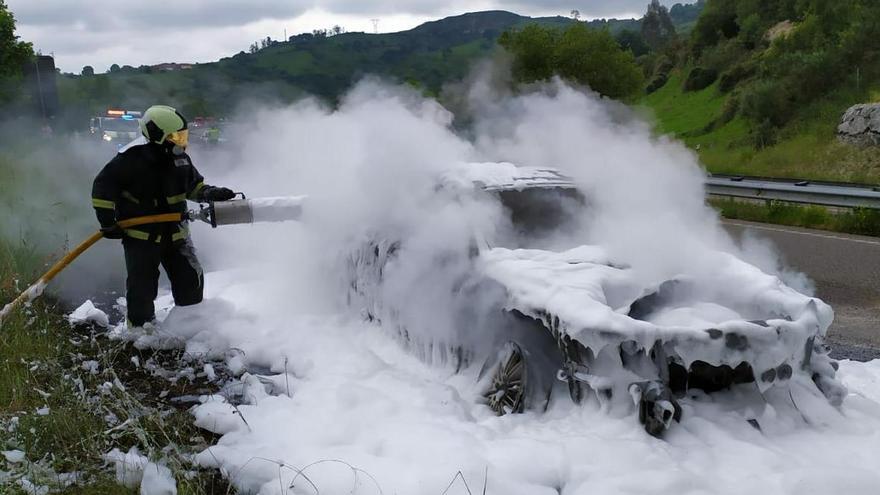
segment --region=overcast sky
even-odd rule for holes
[[[349,31],[373,32],[372,19],[379,19],[379,32],[390,32],[409,29],[425,21],[479,10],[502,9],[526,15],[567,15],[574,9],[579,10],[583,18],[618,17],[639,17],[650,0],[173,0],[6,0],[17,21],[17,34],[45,54],[54,54],[57,66],[66,72],[79,73],[83,66],[91,65],[100,73],[113,64],[137,66],[165,62],[208,62],[246,50],[253,41],[269,36],[281,40],[286,29],[288,36],[338,24]]]

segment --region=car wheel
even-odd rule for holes
[[[511,342],[505,345],[498,363],[491,374],[490,384],[483,394],[488,406],[499,415],[523,412],[527,385],[527,369],[523,352],[517,344]]]

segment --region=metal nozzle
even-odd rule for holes
[[[189,221],[199,220],[209,224],[215,228],[219,225],[244,224],[250,224],[256,222],[274,222],[294,220],[298,220],[302,213],[302,204],[304,197],[261,198],[248,200],[243,193],[235,193],[242,198],[225,201],[212,202],[202,205],[199,211],[192,210],[186,215]]]

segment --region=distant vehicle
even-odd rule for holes
[[[228,141],[224,135],[224,128],[228,123],[222,118],[218,119],[213,117],[196,116],[190,124],[190,128],[191,144],[214,146]]]
[[[423,317],[407,318],[409,308],[395,305],[396,298],[387,296],[385,284],[405,262],[406,242],[402,232],[366,228],[346,260],[349,307],[370,321],[380,321],[411,350],[429,362],[451,363],[458,371],[482,362],[480,385],[483,401],[499,415],[547,408],[553,391],[560,388],[577,404],[593,395],[607,408],[631,407],[648,433],[658,436],[683,416],[680,402],[690,400],[695,390],[704,395],[743,385],[766,399],[780,394],[793,403],[792,391],[838,406],[847,392],[834,376],[837,368],[822,341],[833,317],[830,307],[818,299],[801,294],[774,277],[726,252],[706,251],[706,261],[712,264],[711,274],[697,270],[668,279],[646,282],[635,275],[625,259],[617,260],[600,246],[580,245],[557,251],[540,248],[546,239],[562,239],[574,220],[591,215],[589,201],[572,180],[552,169],[517,167],[508,163],[463,164],[441,180],[436,190],[442,201],[456,202],[467,196],[497,201],[506,213],[514,234],[482,232],[475,228],[469,251],[437,244],[428,255],[454,283],[428,281],[427,285],[394,288],[394,295],[448,286],[453,306],[438,304],[446,312],[432,317],[453,323],[452,334],[437,335],[416,327],[426,323]]]
[[[142,112],[110,109],[103,115],[93,117],[90,122],[90,133],[105,142],[111,144],[121,147],[135,139],[139,136],[141,132],[139,126],[138,119],[142,116]]]

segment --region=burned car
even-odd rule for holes
[[[761,393],[789,387],[796,382],[836,406],[840,404],[847,391],[834,379],[837,368],[822,340],[834,316],[829,306],[819,300],[799,293],[778,279],[726,252],[710,252],[712,278],[689,274],[645,284],[623,260],[615,260],[601,246],[583,245],[563,250],[535,249],[542,239],[559,235],[589,213],[589,200],[570,179],[554,169],[517,167],[508,163],[462,164],[440,180],[442,190],[488,198],[500,204],[514,234],[500,237],[476,231],[467,253],[467,266],[448,287],[454,294],[450,320],[457,330],[441,337],[414,328],[415,323],[383,296],[383,289],[407,243],[391,232],[368,232],[347,259],[348,304],[368,319],[379,321],[425,360],[451,363],[459,370],[478,365],[483,401],[499,415],[546,407],[554,393],[564,392],[577,404],[592,396],[608,407],[620,404],[633,409],[647,432],[657,437],[682,417],[681,403],[690,391],[717,392],[745,383]],[[449,259],[442,246],[437,246],[437,264]]]

